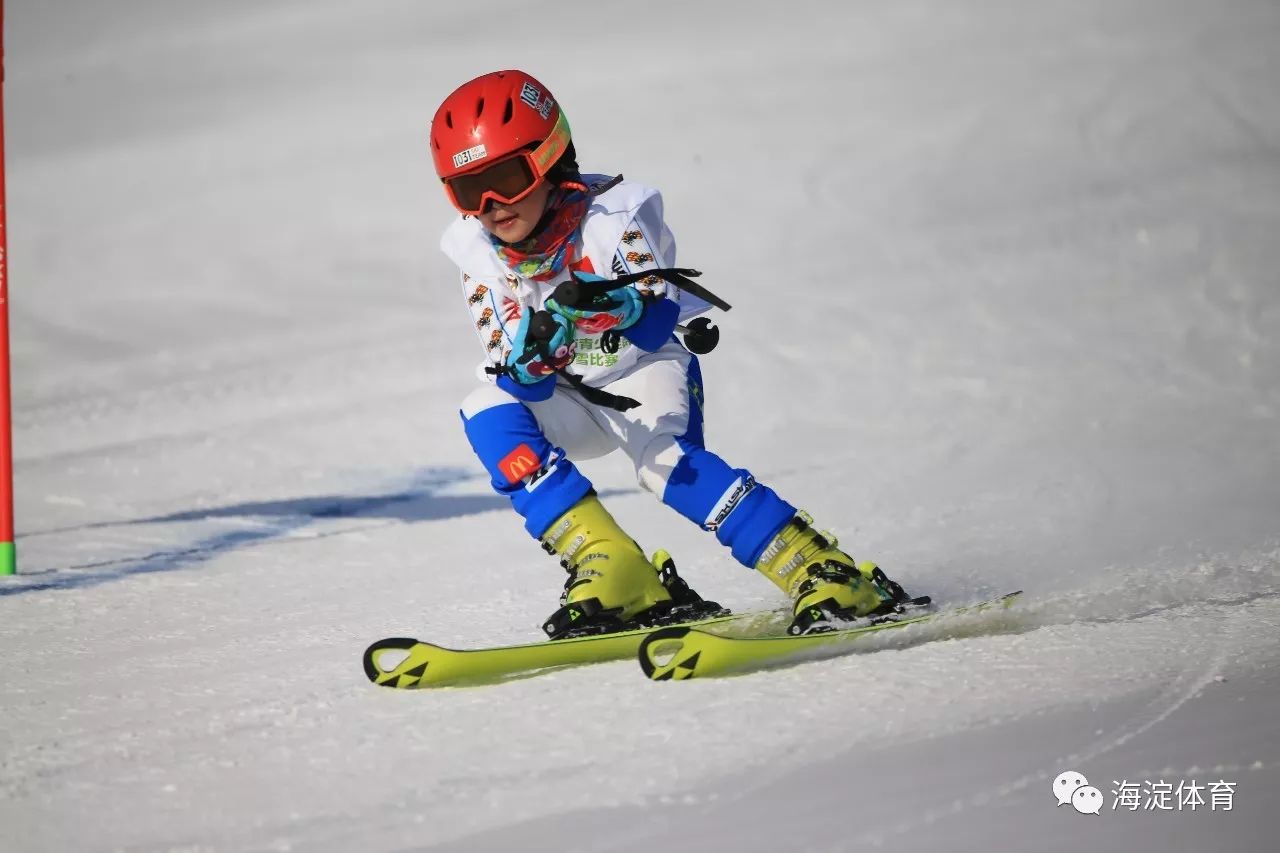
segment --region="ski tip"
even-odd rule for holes
[[[417,645],[421,642],[415,638],[393,637],[379,640],[369,646],[365,651],[363,657],[363,665],[366,676],[372,682],[376,684],[386,684],[386,677],[394,673],[396,668],[404,659],[404,655],[397,655],[396,664],[385,669],[381,664],[384,653],[391,652],[405,652]]]

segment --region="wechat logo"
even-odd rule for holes
[[[1084,775],[1075,771],[1064,771],[1055,778],[1052,784],[1052,790],[1058,806],[1070,804],[1081,814],[1099,814],[1103,804],[1103,797],[1100,790],[1090,785]]]

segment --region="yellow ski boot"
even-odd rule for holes
[[[541,538],[544,549],[557,556],[569,575],[561,601],[561,607],[546,620],[542,628],[553,639],[603,633],[698,619],[729,612],[714,602],[706,602],[675,572],[675,564],[668,553],[659,549],[650,560],[636,542],[624,533],[593,492],[587,495],[550,526]]]
[[[794,635],[834,630],[860,619],[883,617],[902,612],[905,606],[923,606],[929,604],[929,597],[911,598],[872,561],[857,562],[838,547],[834,535],[811,528],[812,517],[801,510],[779,533],[762,554],[755,567],[792,598],[794,618],[787,632]]]

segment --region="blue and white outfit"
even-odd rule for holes
[[[549,281],[537,282],[518,276],[499,259],[483,226],[473,218],[457,220],[444,234],[440,247],[461,270],[464,296],[487,357],[476,372],[485,383],[467,396],[460,410],[468,440],[490,474],[494,490],[509,497],[535,539],[593,488],[572,460],[595,458],[620,449],[633,461],[640,485],[685,517],[715,534],[739,562],[752,568],[774,536],[795,514],[795,509],[744,469],[734,468],[704,447],[704,389],[697,359],[672,334],[675,324],[709,310],[704,302],[655,277],[631,285],[661,297],[635,326],[625,330],[616,353],[602,350],[600,336],[579,333],[573,363],[566,369],[591,386],[639,401],[639,406],[623,412],[589,402],[559,376],[528,387],[484,372],[505,362],[522,313],[540,310],[556,285],[570,278],[568,268]],[[625,180],[593,198],[582,225],[581,253],[571,268],[610,277],[675,266],[676,241],[663,220],[662,198],[656,190]],[[605,176],[587,175],[588,186],[607,180]]]

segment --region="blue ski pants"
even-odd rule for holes
[[[466,397],[460,412],[468,440],[489,474],[494,490],[509,497],[530,535],[539,539],[554,522],[593,488],[572,461],[595,458],[620,450],[632,461],[639,484],[684,517],[715,535],[744,566],[753,567],[771,540],[795,513],[795,509],[745,469],[734,468],[705,447],[703,414],[704,388],[697,359],[674,339],[655,352],[648,353],[624,375],[608,384],[607,391],[639,400],[640,406],[623,412],[589,403],[566,384],[558,384],[549,400],[522,403],[494,384],[484,384]]]

